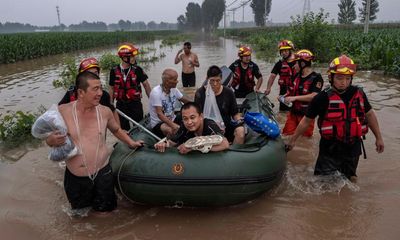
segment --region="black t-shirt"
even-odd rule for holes
[[[308,89],[308,94],[316,92],[318,93],[321,92],[323,85],[323,80],[321,74],[315,73],[317,72],[313,72],[311,73],[305,77],[300,77],[300,85],[307,80],[311,78],[313,78],[313,80],[309,90]],[[302,92],[304,86],[300,86],[299,88],[299,92]]]
[[[272,70],[271,69],[271,73],[276,75],[280,74],[280,73],[282,66],[282,62],[284,61],[280,60],[274,65],[274,66]],[[287,64],[291,67],[295,66],[294,65],[295,61],[291,62]]]
[[[100,104],[109,108],[110,108],[111,112],[115,110],[115,108],[110,102],[110,96],[108,92],[104,90],[100,100]],[[71,102],[71,100],[70,98],[71,94],[76,94],[76,87],[74,86],[69,89],[61,100],[58,104],[59,105],[65,104]]]
[[[237,60],[229,66],[229,68],[234,74],[235,72],[236,65],[239,66],[240,72],[240,81],[239,88],[236,90],[239,92],[247,92],[246,85],[244,84],[245,80],[246,72],[247,72],[247,68],[245,69],[242,67],[240,58]],[[249,67],[252,66],[252,75],[256,78],[258,79],[263,76],[262,75],[259,69],[258,65],[251,61],[250,60],[248,68]]]
[[[238,113],[238,109],[236,101],[236,98],[232,90],[225,86],[223,86],[223,89],[221,93],[217,96],[216,95],[216,100],[221,116],[223,119],[225,126],[227,126],[231,125],[231,118]],[[206,96],[205,95],[206,90],[205,87],[201,87],[196,91],[195,98],[195,102],[200,105],[202,111],[203,111],[205,103]]]
[[[218,126],[213,120],[205,118],[203,121],[203,129],[202,136],[214,135],[218,135],[223,136],[223,134],[221,130]],[[170,140],[178,144],[179,145],[194,137],[195,137],[194,132],[189,132],[186,128],[182,123],[178,131],[177,132]]]
[[[359,156],[361,153],[361,141],[357,141],[353,144],[346,144],[335,139],[329,140],[321,138],[320,143],[320,151],[327,152],[333,155],[339,156],[345,154],[343,155]],[[318,116],[320,119],[324,117],[328,108],[329,102],[329,98],[327,92],[324,90],[315,96],[310,103],[305,116],[309,118],[314,119]],[[348,106],[349,102],[359,87],[354,86],[350,86],[348,90],[344,93],[339,95],[345,104]],[[363,91],[364,103],[364,107],[366,113],[372,109],[372,108],[364,92]]]
[[[147,75],[140,66],[135,65],[131,65],[132,68],[131,71],[133,68],[137,77],[137,81],[140,83],[142,83],[148,79],[148,77]],[[116,77],[114,68],[113,67],[110,71],[110,77],[109,84],[110,86],[114,86]],[[128,74],[129,68],[125,69],[122,70],[126,73],[124,74]],[[121,71],[121,69],[120,65],[117,67],[119,67]]]

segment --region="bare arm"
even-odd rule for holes
[[[265,94],[268,95],[270,94],[272,86],[277,75],[273,73],[271,73],[267,83],[267,87],[265,91]]]
[[[180,55],[183,50],[184,49],[180,49],[177,53],[175,59],[175,64],[178,64],[181,60],[181,59]]]
[[[112,110],[106,109],[107,123],[107,128],[111,131],[113,135],[119,139],[121,141],[127,144],[129,147],[134,148],[139,147],[143,145],[143,141],[141,140],[135,141],[129,137],[127,133],[121,129],[119,125],[117,123],[111,111]]]
[[[156,151],[161,152],[165,152],[165,149],[168,147],[175,147],[177,144],[174,142],[170,140],[165,140],[167,141],[161,141],[155,144],[154,146],[156,150]]]
[[[142,83],[142,84],[145,90],[146,94],[149,99],[150,96],[151,88],[150,84],[148,80],[147,80]]]
[[[200,66],[197,54],[193,54],[194,56],[194,61],[192,62],[193,66],[198,67]]]
[[[375,143],[376,147],[376,151],[381,154],[384,150],[384,143],[380,130],[378,121],[375,113],[373,109],[372,109],[366,113],[366,117],[368,122],[369,129],[370,128],[374,135],[376,140]]]
[[[287,147],[287,151],[289,151],[293,149],[295,145],[295,143],[299,136],[301,136],[308,128],[312,120],[312,119],[305,116],[304,116],[297,127],[294,134],[290,137],[289,141],[286,146]]]
[[[258,78],[256,85],[256,92],[259,92],[260,90],[260,88],[263,82],[263,77],[261,76],[262,77]]]
[[[307,102],[311,102],[311,101],[318,93],[316,92],[311,93],[306,95],[296,96],[289,96],[285,97],[285,101],[291,102],[298,101]]]
[[[221,151],[225,150],[229,148],[229,142],[226,137],[223,137],[223,141],[219,144],[217,145],[213,145],[213,146],[210,151],[215,152]]]
[[[185,104],[191,101],[190,99],[185,96],[184,96],[178,100],[182,102]]]
[[[161,121],[165,123],[173,129],[176,130],[179,128],[179,125],[178,125],[171,120],[166,116],[164,114],[162,110],[162,107],[160,106],[155,106],[156,113],[158,117]]]
[[[65,142],[66,140],[66,136],[65,134],[61,134],[61,132],[57,130],[58,131],[53,131],[45,140],[47,145],[51,147],[58,147],[62,146]]]
[[[110,101],[111,105],[114,105],[114,87],[109,85],[109,89]]]

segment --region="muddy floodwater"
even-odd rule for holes
[[[47,159],[48,150],[47,146],[21,146],[13,150],[2,149],[0,153],[0,238],[5,240],[24,239],[72,239],[76,240],[91,239],[123,240],[134,239],[305,239],[400,239],[399,221],[400,217],[400,123],[400,80],[372,72],[358,72],[353,83],[363,86],[370,101],[377,114],[385,144],[385,152],[378,155],[375,151],[373,134],[369,133],[366,141],[367,159],[360,159],[357,182],[352,183],[338,176],[322,180],[313,176],[319,136],[316,130],[312,139],[299,139],[295,149],[288,154],[288,167],[283,180],[277,187],[255,200],[231,207],[211,209],[169,208],[137,205],[119,196],[119,207],[115,212],[105,215],[82,213],[80,217],[71,217],[69,205],[63,189],[63,167]],[[47,108],[58,102],[64,93],[63,89],[53,89],[52,82],[62,70],[63,60],[70,55],[78,60],[87,57],[98,57],[107,52],[115,52],[117,46],[64,55],[60,55],[0,66],[0,114],[8,114],[17,110],[34,111],[41,105]],[[198,54],[201,66],[196,72],[198,86],[205,78],[205,72],[210,65],[228,65],[236,59],[237,41],[217,39],[192,42],[192,51]],[[138,45],[157,48],[156,55],[162,52],[167,55],[156,63],[148,65],[145,69],[152,87],[161,82],[161,72],[167,67],[175,67],[180,73],[182,65],[174,65],[173,60],[181,45],[159,49],[160,41]],[[264,90],[273,64],[252,58],[259,66],[264,77]],[[277,107],[277,79],[270,97]],[[326,68],[316,68],[316,72],[321,72],[327,85]],[[277,113],[279,124],[284,125],[285,114]],[[116,139],[107,137],[110,148]],[[144,95],[145,111],[147,111],[147,97]],[[189,96],[195,90],[183,90]],[[107,73],[103,73],[101,78],[105,81]]]

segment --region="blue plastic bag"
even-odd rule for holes
[[[277,138],[280,134],[280,129],[278,124],[272,119],[267,117],[260,113],[256,112],[247,112],[244,117],[244,120],[247,125],[253,130],[259,133],[264,134],[273,139]]]

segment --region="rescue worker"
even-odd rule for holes
[[[321,138],[319,148],[319,153],[315,167],[314,175],[326,175],[333,174],[338,171],[351,180],[356,180],[356,171],[362,146],[362,137],[364,137],[370,127],[375,137],[376,152],[381,153],[384,151],[384,144],[377,118],[362,88],[352,85],[353,76],[356,72],[356,66],[352,59],[344,55],[336,58],[331,62],[328,72],[329,81],[331,86],[318,94],[311,102],[306,114],[300,123],[295,133],[290,139],[287,145],[287,150],[291,150],[295,146],[295,142],[300,135],[307,130],[310,123],[318,116],[318,126],[320,130]]]
[[[147,75],[142,68],[135,64],[135,58],[140,50],[130,43],[123,43],[118,49],[118,55],[121,59],[121,64],[113,67],[110,72],[109,91],[111,98],[111,104],[114,104],[114,100],[116,100],[116,108],[120,110],[134,120],[138,122],[143,119],[143,108],[141,100],[142,96],[142,90],[141,85],[142,85],[148,97],[150,96],[151,87]],[[131,128],[128,120],[120,116],[120,121],[122,129],[127,130]]]
[[[292,79],[288,86],[288,94],[284,97],[285,102],[291,102],[293,105],[287,115],[287,120],[281,134],[288,135],[293,135],[298,125],[305,114],[309,103],[313,98],[316,95],[321,91],[323,84],[323,80],[320,74],[313,71],[311,67],[312,62],[315,58],[312,52],[306,49],[302,49],[295,53],[295,63],[294,67],[297,74]],[[310,138],[313,134],[314,126],[314,121],[312,121],[304,135]]]
[[[233,73],[233,77],[231,81],[230,85],[234,90],[236,98],[245,98],[247,94],[253,92],[255,86],[255,91],[259,92],[263,81],[262,75],[257,64],[251,61],[251,57],[252,51],[249,47],[245,46],[239,48],[238,54],[239,58],[229,66],[230,69]],[[256,84],[254,78],[258,79]]]
[[[271,91],[271,88],[277,75],[279,75],[278,83],[280,87],[279,94],[281,96],[287,94],[287,86],[290,82],[291,77],[295,75],[293,69],[294,61],[294,44],[289,40],[283,40],[279,42],[278,47],[281,58],[274,66],[269,77],[266,90],[264,94],[269,95]],[[279,109],[281,111],[288,111],[290,108],[286,105],[280,102]]]

